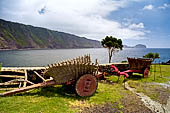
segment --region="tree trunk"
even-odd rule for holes
[[[111,63],[112,52],[110,47],[108,53],[109,51],[109,63]]]
[[[109,63],[111,63],[111,57],[109,55]]]

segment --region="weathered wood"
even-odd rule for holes
[[[13,78],[25,78],[25,76],[15,75],[0,75],[0,77]]]
[[[18,85],[20,83],[13,83],[9,82],[11,83],[6,82],[4,83],[0,83],[0,86],[4,86],[11,85]]]
[[[19,88],[0,88],[0,91],[7,91],[17,89]]]
[[[27,70],[26,69],[24,70],[25,74],[25,80],[28,80],[27,79]],[[27,83],[26,81],[25,81],[23,87],[26,87]]]
[[[29,86],[16,89],[11,91],[5,92],[0,94],[0,96],[6,96],[14,94],[21,92],[27,91],[35,88],[43,87],[53,85],[57,84],[56,83],[56,81],[52,80],[50,81],[44,82],[36,84]]]
[[[3,69],[0,71],[7,72],[15,72],[20,73],[24,73],[24,71],[23,70],[19,70],[15,69],[16,70],[6,69],[7,68]]]
[[[28,82],[30,84],[35,84],[32,82],[27,80],[21,79],[15,79],[5,82],[5,84],[10,83],[23,82]],[[4,84],[4,83],[3,82],[3,84]]]
[[[25,79],[26,82],[32,85],[35,84],[33,82],[26,80]]]
[[[33,72],[38,76],[45,82],[46,80],[39,74],[35,71]]]
[[[19,88],[21,88],[22,82],[19,82]]]
[[[24,73],[25,73],[24,70],[41,70],[48,69],[48,67],[1,67],[1,71],[8,71],[15,72],[20,71]]]

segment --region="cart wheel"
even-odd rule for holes
[[[147,68],[146,67],[143,73],[144,78],[148,77],[149,73],[149,69]]]
[[[90,96],[94,94],[97,88],[98,84],[96,77],[90,74],[86,74],[82,76],[81,76],[76,83],[75,87],[76,93],[80,96]]]

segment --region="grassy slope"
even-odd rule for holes
[[[0,48],[6,47],[6,49],[19,48],[17,49],[24,48],[79,48],[96,47],[100,47],[100,42],[98,41],[91,40],[83,37],[79,37],[71,34],[55,31],[50,30],[43,28],[27,25],[16,23],[11,22],[0,19]]]

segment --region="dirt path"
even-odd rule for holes
[[[143,101],[146,107],[147,107],[154,112],[159,113],[170,113],[170,96],[169,98],[166,106],[163,105],[157,102],[152,100],[151,98],[147,96],[142,93],[137,93],[135,89],[130,87],[126,81],[125,86],[126,88],[138,96],[141,100],[142,101]]]

